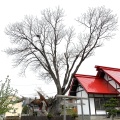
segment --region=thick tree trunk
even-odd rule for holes
[[[55,116],[59,116],[61,114],[62,110],[61,104],[62,98],[56,98],[52,103],[52,104],[49,108],[48,112],[55,115]]]

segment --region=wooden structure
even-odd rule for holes
[[[31,116],[33,116],[34,111],[35,112],[38,112],[40,114],[38,115],[43,115],[47,116],[48,112],[47,113],[48,105],[47,100],[45,98],[39,91],[38,93],[40,97],[39,99],[35,98],[35,99],[23,97],[22,98],[21,100],[23,101],[23,106],[27,105],[29,108],[29,113],[27,113]]]
[[[111,98],[117,98],[120,102],[120,69],[118,68],[114,68],[102,66],[95,66],[97,72],[96,76],[87,75],[77,74],[74,75],[73,80],[71,84],[70,90],[69,92],[69,96],[75,96],[83,98],[84,97],[88,99],[83,99],[83,103],[85,103],[84,107],[83,105],[83,110],[82,110],[80,105],[78,105],[78,114],[80,115],[84,114],[85,115],[106,115],[106,110],[105,112],[104,104]],[[119,102],[118,107],[120,107],[120,103]]]

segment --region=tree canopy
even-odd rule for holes
[[[63,9],[58,7],[55,9],[46,9],[41,12],[41,19],[33,16],[25,16],[24,21],[14,23],[7,26],[5,32],[10,38],[11,43],[14,44],[9,48],[6,51],[7,54],[15,56],[14,62],[15,66],[22,65],[22,73],[24,73],[28,67],[32,67],[32,70],[37,71],[37,72],[43,80],[53,80],[55,84],[57,90],[57,94],[65,94],[70,87],[71,82],[74,74],[76,73],[83,62],[94,53],[95,49],[102,46],[105,40],[111,39],[117,27],[117,17],[111,10],[104,7],[93,8],[89,8],[87,12],[80,15],[80,17],[76,18],[75,22],[77,22],[80,28],[77,32],[82,28],[86,31],[83,33],[79,32],[77,36],[76,32],[74,27],[69,27],[65,26],[63,21],[65,17]]]

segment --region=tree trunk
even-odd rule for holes
[[[111,115],[111,120],[114,120],[114,115]]]
[[[48,112],[56,116],[59,116],[61,114],[62,110],[61,104],[62,98],[56,98],[52,104],[49,108]]]

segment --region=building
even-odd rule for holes
[[[87,75],[77,74],[74,75],[73,80],[71,84],[70,91],[69,90],[69,95],[74,96],[85,98],[81,100],[83,101],[79,101],[78,99],[78,102],[83,102],[84,104],[83,106],[79,105],[78,106],[78,114],[80,115],[85,114],[83,115],[95,116],[106,115],[106,112],[104,106],[103,106],[107,100],[113,97],[114,98],[116,98],[120,100],[120,69],[116,68],[107,67],[103,66],[95,66],[97,72],[96,76]]]
[[[10,104],[10,107],[12,105],[13,109],[8,112],[5,113],[5,117],[12,116],[17,116],[21,117],[22,109],[23,108],[22,105],[23,104],[21,100],[20,102],[16,102],[13,104]],[[17,100],[19,98],[15,96],[10,96],[9,99],[11,99],[13,102]]]

